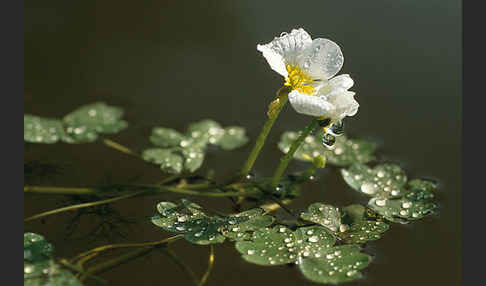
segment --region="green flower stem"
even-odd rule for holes
[[[317,128],[318,124],[318,120],[314,119],[304,130],[299,136],[292,144],[289,151],[281,158],[280,163],[277,169],[274,174],[272,181],[272,187],[274,188],[279,184],[280,179],[287,167],[290,162],[293,158],[293,156],[298,148],[302,143],[306,137],[310,134],[310,132]]]
[[[247,160],[244,165],[239,174],[240,177],[247,175],[250,171],[256,160],[259,154],[272,127],[280,112],[288,101],[288,97],[289,89],[285,86],[277,90],[277,98],[280,99],[279,104],[276,108],[272,114],[265,123],[259,136]]]

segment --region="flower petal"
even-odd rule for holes
[[[347,91],[341,92],[333,92],[326,96],[327,100],[335,107],[328,115],[334,120],[340,120],[347,116],[352,116],[356,114],[358,110],[359,106],[358,102],[354,98],[355,92]]]
[[[298,29],[293,29],[290,34],[284,33],[279,37],[275,37],[274,40],[267,44],[263,45],[257,45],[257,50],[262,52],[268,63],[273,70],[285,77],[287,77],[288,73],[286,69],[286,65],[297,65],[297,56],[302,53],[303,50],[313,42],[309,34],[301,28]]]
[[[323,116],[327,115],[335,109],[332,104],[325,100],[325,97],[320,97],[312,95],[308,95],[303,93],[299,93],[298,91],[294,90],[288,96],[290,102],[293,108],[299,113],[316,117]]]
[[[354,81],[352,79],[349,75],[350,74],[342,74],[340,75],[335,77],[329,80],[329,84],[331,85],[333,90],[345,91],[352,87],[354,85]]]
[[[311,45],[308,45],[298,59],[298,65],[309,75],[314,78],[321,79],[329,79],[339,72],[344,62],[344,58],[340,48],[336,43],[328,39],[318,38],[312,41]]]

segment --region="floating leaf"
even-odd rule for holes
[[[24,260],[31,262],[36,262],[45,260],[50,258],[53,251],[53,246],[44,239],[44,237],[38,234],[27,232],[29,233],[24,233]]]
[[[169,161],[176,159],[174,156],[180,156],[182,161],[181,165],[176,168],[169,166],[160,167],[161,169],[174,173],[179,173],[183,171],[190,172],[194,172],[202,166],[204,160],[206,145],[211,144],[218,145],[226,150],[231,150],[240,147],[248,141],[243,128],[234,126],[223,129],[220,124],[212,120],[206,119],[189,125],[186,135],[181,134],[175,130],[161,127],[156,127],[152,129],[150,140],[153,144],[159,147],[163,147],[168,149],[155,148],[158,150],[166,150],[166,152],[156,152],[157,157],[154,161],[154,156],[147,156],[143,157],[148,161],[155,163],[160,162],[164,162],[164,156],[169,156]],[[148,149],[144,151],[154,150],[154,149]],[[155,152],[149,151],[151,155]]]
[[[413,189],[413,190],[408,191],[400,198],[386,199],[388,198],[375,197],[370,200],[368,204],[370,208],[390,221],[401,223],[407,223],[414,220],[420,219],[432,213],[438,207],[433,201],[434,194],[428,190]]]
[[[181,172],[183,168],[183,157],[178,154],[173,152],[173,150],[169,149],[151,148],[153,149],[148,149],[144,150],[142,154],[142,158],[147,161],[160,165],[160,168],[164,171],[169,173],[173,173],[177,174]]]
[[[66,143],[85,143],[95,141],[98,137],[98,133],[105,133],[112,134],[120,131],[128,126],[127,122],[121,120],[123,113],[121,108],[109,106],[101,102],[84,106],[65,116],[62,121],[54,119],[44,118],[26,114],[24,116],[24,140],[28,142],[37,143],[54,143],[60,140]]]
[[[214,216],[212,217],[206,215],[199,206],[187,200],[182,200],[182,205],[179,206],[169,202],[162,202],[157,205],[157,209],[161,215],[152,218],[152,222],[166,231],[185,234],[185,239],[192,243],[204,245],[209,244],[220,243],[224,241],[226,237],[236,240],[247,239],[250,232],[261,227],[265,227],[273,223],[273,219],[262,215],[263,210],[259,209],[250,210],[245,212],[225,217]]]
[[[310,135],[305,138],[304,141],[294,154],[295,159],[306,161],[311,161],[319,155],[324,157],[330,165],[345,166],[355,163],[368,163],[376,158],[372,155],[376,149],[376,144],[362,139],[348,139],[345,135],[336,137],[336,141],[331,150],[329,149],[322,144],[323,143],[314,136]],[[280,150],[285,153],[289,151],[292,144],[298,137],[298,132],[286,132],[281,135],[281,140],[278,145]]]
[[[196,147],[187,147],[189,148],[185,148],[182,150],[182,154],[184,157],[184,169],[190,172],[193,172],[200,168],[204,160],[204,153],[203,149]]]
[[[83,106],[70,113],[63,118],[64,123],[73,129],[80,128],[86,131],[93,131],[97,133],[106,133],[111,134],[119,132],[128,126],[127,122],[120,119],[123,115],[123,110],[117,107],[109,106],[102,102],[95,103]]]
[[[321,283],[339,283],[351,281],[361,277],[359,270],[363,269],[369,265],[371,259],[369,255],[360,252],[361,248],[357,245],[344,245],[326,249],[321,253],[324,258],[316,259],[317,258],[308,259],[304,259],[299,263],[299,267],[306,278],[314,282]]]
[[[402,194],[402,189],[407,180],[407,176],[399,166],[395,164],[387,164],[389,163],[379,165],[372,169],[362,164],[357,164],[353,165],[347,169],[342,169],[341,173],[347,184],[357,191],[365,194],[369,196],[379,196],[385,198],[400,197]]]
[[[247,136],[246,137],[245,129],[241,127],[233,126],[224,129],[224,134],[220,140],[216,144],[225,150],[232,150],[240,147],[246,144],[249,140]]]
[[[237,214],[229,216],[226,224],[222,226],[220,230],[224,236],[231,239],[235,241],[247,240],[251,237],[251,232],[264,228],[270,225],[274,222],[274,218],[271,216],[263,215],[264,210],[259,208],[253,209]],[[245,219],[244,221],[241,221],[241,217]],[[236,218],[236,220],[232,220],[231,218]]]
[[[184,141],[184,136],[178,132],[176,130],[167,128],[159,127],[157,127],[153,128],[152,133],[150,137],[150,141],[155,145],[159,147],[170,147],[179,146],[179,145],[183,139]]]
[[[338,208],[331,205],[324,204],[320,203],[314,203],[309,206],[307,211],[300,214],[300,217],[305,220],[313,222],[321,225],[327,228],[333,232],[339,231],[341,224],[341,214]]]
[[[388,224],[384,223],[385,222],[371,221],[364,220],[359,222],[351,224],[346,230],[339,235],[342,240],[346,243],[352,244],[357,243],[364,243],[368,241],[376,240],[381,238],[380,234],[386,232],[389,228]]]
[[[64,286],[68,285],[73,286],[83,286],[70,271],[63,269],[57,264],[53,260],[51,256],[53,249],[52,245],[45,240],[43,236],[33,233],[24,233],[24,285],[33,286]]]
[[[82,283],[69,271],[65,269],[62,269],[60,265],[56,264],[53,260],[48,260],[34,264],[24,262],[24,286],[82,286]]]
[[[43,143],[50,144],[55,143],[63,138],[67,136],[63,128],[61,121],[53,119],[45,118],[40,117],[26,114],[24,114],[24,141],[32,143]]]
[[[313,281],[323,283],[334,283],[350,281],[360,277],[358,270],[362,269],[368,265],[370,260],[369,256],[360,252],[360,247],[357,245],[349,245],[333,247],[335,240],[333,236],[324,227],[318,226],[302,227],[293,232],[289,229],[283,226],[276,226],[271,229],[262,229],[258,230],[254,233],[252,241],[241,241],[236,243],[236,248],[242,255],[243,259],[251,263],[267,266],[272,265],[280,265],[290,263],[298,262],[299,267],[305,277]]]
[[[206,119],[189,125],[187,133],[187,136],[197,141],[201,141],[207,143],[213,144],[217,144],[220,139],[224,136],[224,130],[219,123],[209,119]]]

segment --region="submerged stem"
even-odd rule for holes
[[[203,286],[206,282],[212,270],[214,263],[214,246],[211,244],[209,245],[210,251],[208,265],[208,267],[205,273],[201,279],[198,285],[199,286]]]
[[[281,158],[280,163],[275,172],[272,181],[272,187],[276,187],[279,183],[280,179],[293,157],[293,156],[298,148],[309,134],[318,126],[318,120],[314,119],[303,131],[299,136],[292,144],[288,152]]]
[[[258,156],[273,125],[283,107],[284,107],[288,100],[288,95],[289,89],[285,86],[277,90],[277,97],[279,100],[278,104],[270,115],[268,119],[265,123],[249,156],[238,176],[243,176],[247,175],[250,171]]]

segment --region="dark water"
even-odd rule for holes
[[[241,125],[246,127],[251,138],[255,140],[265,119],[266,107],[282,82],[280,76],[272,72],[256,48],[256,43],[266,43],[275,36],[294,27],[303,27],[314,37],[329,37],[342,47],[346,62],[340,73],[348,73],[353,77],[360,107],[358,114],[346,121],[348,134],[372,138],[383,144],[378,152],[379,160],[398,162],[411,178],[424,177],[439,180],[440,214],[408,225],[393,225],[380,241],[368,243],[365,251],[375,256],[363,279],[348,285],[461,285],[461,174],[462,170],[461,141],[462,115],[461,74],[461,2],[449,0],[431,1],[408,0],[402,1],[160,1],[148,2],[98,1],[25,1],[25,112],[50,117],[60,117],[82,104],[100,101],[124,107],[130,127],[112,138],[137,151],[149,146],[148,137],[153,126],[164,126],[183,130],[188,123],[210,117],[226,125]],[[25,145],[25,162],[39,162],[60,168],[40,167],[37,174],[26,178],[27,183],[40,185],[85,186],[106,183],[151,183],[160,180],[161,173],[143,162],[107,148],[99,143],[75,145]],[[313,285],[302,277],[298,270],[286,266],[262,267],[243,262],[230,242],[216,247],[215,267],[206,285]],[[113,285],[160,285],[172,283],[189,284],[189,280],[176,265],[160,253],[152,253],[102,274]],[[97,223],[96,219],[85,216],[73,235],[67,237],[73,214],[47,217],[44,221],[26,222],[24,230],[41,233],[56,246],[57,256],[70,257],[80,252],[107,243],[102,238],[93,240],[83,238]],[[165,236],[145,218],[154,214],[157,201],[178,199],[175,194],[122,201],[112,205],[122,216],[136,222],[120,228],[125,237],[114,235],[111,242],[138,242],[158,240]],[[348,189],[336,169],[330,168],[318,172],[319,181],[305,185],[305,195],[291,204],[296,210],[316,201],[323,201],[340,206],[355,203],[366,203],[366,198]],[[277,122],[255,167],[257,176],[272,175],[281,154],[276,147],[281,132],[302,128],[310,118],[297,114],[288,106]],[[222,178],[239,169],[251,149],[250,144],[235,152],[209,152],[201,174],[213,167]],[[206,269],[208,248],[191,245],[182,241],[172,245],[172,249],[200,276]],[[66,197],[50,197],[42,195],[25,195],[25,217],[70,203]],[[206,206],[229,212],[230,204],[224,199],[193,199]],[[288,171],[300,171],[309,165],[293,162]]]

